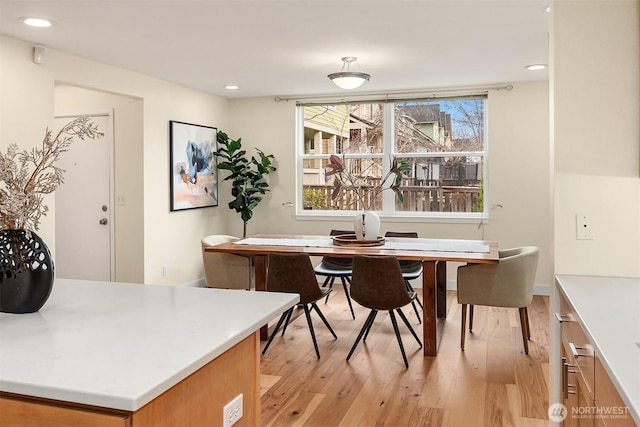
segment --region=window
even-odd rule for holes
[[[349,190],[344,190],[332,200],[333,177],[327,176],[329,156],[333,154],[340,156],[349,170],[358,177],[359,185],[364,190],[379,183],[388,169],[393,156],[409,165],[399,189],[403,198],[402,202],[392,191],[385,191],[372,203],[372,208],[385,216],[436,218],[483,218],[486,213],[484,198],[486,191],[486,163],[487,159],[485,97],[471,97],[460,99],[405,100],[398,102],[374,102],[331,105],[313,105],[299,106],[299,118],[302,123],[298,155],[300,160],[298,193],[300,192],[298,211],[309,215],[332,214],[361,210],[362,206]],[[313,145],[308,141],[316,141],[315,150],[310,149]]]

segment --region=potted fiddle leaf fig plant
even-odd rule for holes
[[[226,133],[219,131],[217,135],[218,147],[214,155],[218,160],[218,169],[229,172],[223,181],[231,181],[232,187],[231,191],[232,200],[227,206],[240,214],[243,222],[243,238],[246,237],[247,223],[252,218],[254,210],[269,190],[269,183],[265,180],[268,174],[277,170],[272,164],[273,155],[268,155],[257,148],[258,157],[253,156],[249,159],[246,152],[242,147],[241,137],[235,140],[228,137]]]

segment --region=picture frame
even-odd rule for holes
[[[218,179],[217,160],[214,154],[217,150],[217,128],[209,126],[188,123],[177,121],[169,121],[170,147],[170,211],[177,211],[218,206]]]

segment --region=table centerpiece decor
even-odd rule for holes
[[[342,191],[352,191],[363,210],[354,217],[354,229],[357,240],[377,241],[380,228],[380,220],[377,214],[371,209],[376,198],[384,191],[389,190],[393,191],[400,202],[405,201],[399,188],[402,182],[403,171],[409,171],[409,164],[392,156],[390,160],[390,168],[378,184],[373,185],[368,182],[364,171],[357,174],[346,166],[347,162],[344,156],[330,155],[326,176],[334,176],[333,187],[331,197],[334,201]],[[365,199],[364,194],[365,190],[369,193],[369,197]]]

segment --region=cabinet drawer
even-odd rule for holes
[[[587,392],[590,394],[591,398],[595,398],[594,386],[595,380],[595,357],[593,348],[589,342],[585,333],[578,321],[578,317],[573,309],[562,295],[560,301],[560,311],[558,314],[558,318],[561,323],[561,329],[563,345],[568,356],[572,359],[570,363],[575,364],[578,368]]]

